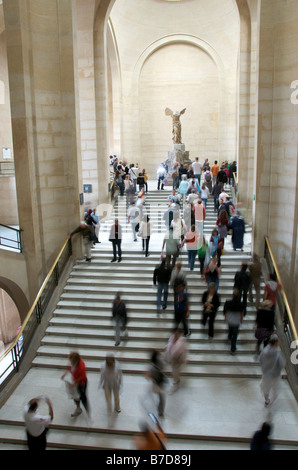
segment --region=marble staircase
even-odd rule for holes
[[[0,449],[21,449],[26,447],[22,413],[23,406],[32,396],[47,394],[53,402],[55,417],[48,436],[48,449],[134,449],[134,437],[139,431],[140,420],[148,420],[148,412],[156,412],[156,403],[148,390],[150,386],[144,375],[148,368],[150,353],[154,348],[163,353],[173,326],[173,292],[169,294],[168,307],[159,317],[156,313],[156,290],[152,285],[154,267],[159,263],[161,246],[165,229],[162,216],[167,206],[168,191],[150,190],[146,202],[154,229],[150,242],[150,256],[145,258],[141,248],[141,241],[133,242],[131,228],[126,222],[126,202],[121,197],[115,207],[115,213],[125,229],[122,245],[123,261],[111,264],[111,244],[108,240],[111,218],[103,222],[100,233],[100,243],[93,248],[91,263],[81,260],[75,263],[37,350],[30,371],[0,411]],[[239,337],[237,355],[231,356],[222,310],[223,304],[231,295],[235,273],[244,261],[250,261],[250,232],[249,227],[245,236],[244,252],[233,252],[229,235],[226,242],[219,288],[221,304],[215,323],[215,335],[212,341],[208,340],[207,328],[201,325],[201,297],[207,286],[200,276],[198,262],[193,272],[189,271],[185,250],[181,255],[191,297],[190,327],[192,334],[187,340],[189,351],[189,360],[182,374],[182,384],[177,392],[167,396],[166,413],[162,423],[168,438],[167,446],[168,450],[220,449],[235,450],[248,449],[251,436],[268,416],[259,387],[261,376],[260,364],[255,356],[256,343],[253,332],[255,309],[253,304],[249,304]],[[75,419],[70,417],[74,405],[66,395],[64,383],[60,378],[66,365],[69,351],[77,350],[84,359],[88,371],[91,420],[84,413]],[[274,425],[273,439],[276,449],[291,449],[297,447],[297,405],[284,374],[281,393],[274,410],[270,410]],[[111,420],[107,413],[103,391],[98,389],[99,371],[107,353],[113,353],[120,363],[124,377],[121,405],[122,412]],[[111,313],[112,300],[119,289],[128,307],[128,338],[116,348]],[[208,200],[207,219],[204,232],[208,240],[216,219],[213,209],[213,200]],[[171,369],[167,367],[168,389],[171,385]]]

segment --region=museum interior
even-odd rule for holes
[[[170,290],[167,310],[156,316],[156,290],[153,285],[153,271],[160,261],[166,228],[163,219],[173,187],[171,171],[164,190],[157,190],[157,172],[161,163],[176,159],[177,142],[183,150],[182,164],[186,166],[199,158],[200,163],[238,164],[224,188],[246,225],[243,251],[233,250],[231,232],[227,236],[221,262],[219,293],[221,301],[211,342],[201,321],[202,295],[206,287],[197,260],[194,272],[189,269],[185,246],[179,254],[188,279],[191,336],[185,338],[188,348],[188,360],[181,373],[181,385],[175,393],[165,392],[166,407],[161,422],[169,450],[248,449],[251,436],[266,421],[272,424],[271,439],[276,449],[297,449],[298,437],[298,286],[298,0],[0,0],[0,392],[0,449],[27,449],[23,415],[24,405],[33,397],[47,395],[53,404],[54,416],[47,437],[49,449],[136,449],[135,436],[141,433],[140,422],[156,411],[156,399],[146,375],[153,349],[163,354],[173,327],[174,298]],[[285,361],[278,397],[270,408],[266,407],[260,389],[262,369],[255,352],[256,340],[254,331],[257,308],[254,289],[239,334],[237,354],[230,355],[223,312],[224,302],[232,297],[234,276],[244,262],[250,264],[255,254],[262,263],[261,296],[270,273],[279,284],[274,326]],[[125,196],[120,194],[110,156],[147,174],[149,188],[142,201],[151,218],[150,256],[143,257],[141,237],[134,244]],[[61,379],[71,351],[78,351],[86,364],[91,415],[70,416],[74,406]],[[112,353],[122,368],[121,413],[110,413],[98,384],[103,362]],[[91,248],[91,263],[85,260],[81,235],[70,235],[83,223],[87,210],[96,208],[100,219],[98,242]],[[120,290],[128,308],[128,337],[115,347],[112,303]],[[112,253],[110,229],[116,218],[122,226],[122,262],[110,264]],[[203,232],[208,243],[217,219],[210,190]],[[181,139],[175,142],[172,133],[172,119],[180,113]],[[169,389],[173,379],[170,364],[166,364]],[[43,403],[41,412],[48,412]]]

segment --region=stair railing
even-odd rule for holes
[[[19,369],[20,363],[30,345],[32,338],[41,322],[42,317],[57,286],[62,273],[68,261],[72,254],[72,250],[71,239],[68,237],[64,243],[55,260],[48,274],[43,282],[35,299],[13,343],[0,358],[0,391],[4,388],[12,377]]]
[[[281,287],[277,296],[277,305],[275,321],[281,347],[287,362],[286,370],[287,368],[288,379],[295,396],[298,402],[298,338],[297,331],[291,310],[283,284],[271,246],[269,239],[266,235],[265,240],[265,244],[264,257],[266,261],[269,273],[274,275]]]
[[[5,230],[5,235],[7,231],[7,236],[4,236],[3,233],[0,235],[0,248],[3,247],[11,249],[20,253],[22,253],[22,240],[21,235],[23,230],[6,225],[2,224],[0,224],[0,229],[2,226]]]

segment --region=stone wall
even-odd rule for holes
[[[71,0],[55,1],[31,0],[24,2],[10,0],[3,3],[4,9],[11,104],[13,141],[15,157],[15,171],[20,225],[23,230],[24,253],[29,283],[29,299],[33,300],[67,235],[78,225],[80,217],[79,193],[83,191],[79,180],[77,145],[77,121],[75,95],[74,57],[72,4]]]
[[[298,205],[298,157],[298,105],[293,103],[291,99],[292,92],[291,83],[298,78],[298,56],[297,52],[298,36],[298,3],[294,0],[283,2],[276,0],[262,0],[260,14],[259,82],[258,135],[256,184],[255,223],[255,247],[257,252],[262,253],[264,245],[264,234],[269,236],[276,259],[292,309],[298,322],[297,261],[298,250],[297,239]]]
[[[187,112],[183,117],[183,141],[193,160],[197,157],[223,160],[235,158],[237,150],[237,66],[240,28],[238,11],[235,3],[228,0],[179,3],[155,2],[152,9],[152,0],[128,0],[124,3],[116,1],[111,13],[110,20],[117,43],[122,89],[122,130],[121,157],[131,162],[139,163],[148,170],[151,177],[155,177],[158,164],[166,158],[172,144],[171,124],[163,112],[167,106],[174,111],[187,107]]]

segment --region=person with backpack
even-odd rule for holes
[[[213,176],[210,170],[210,168],[208,165],[204,174],[204,179],[205,183],[208,188],[210,194],[212,191],[212,184]]]

